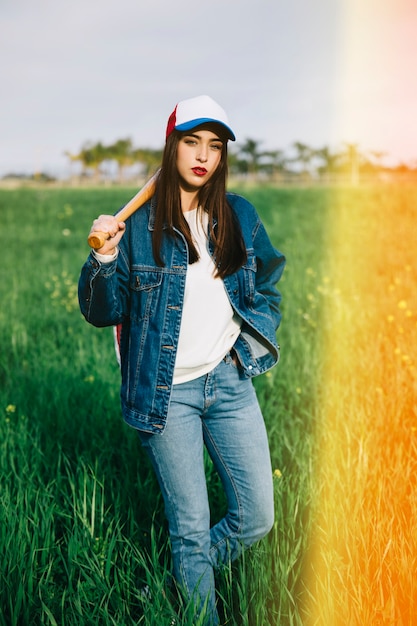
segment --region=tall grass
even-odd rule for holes
[[[329,234],[329,268],[326,292],[327,304],[323,330],[324,345],[322,381],[319,386],[322,412],[317,423],[317,430],[314,490],[315,494],[315,526],[312,532],[308,586],[311,597],[308,624],[415,624],[417,612],[417,535],[415,522],[417,513],[417,365],[417,270],[414,257],[414,232],[417,214],[415,189],[381,190],[336,196]]]
[[[416,273],[411,242],[416,216],[416,191],[391,188],[335,191],[330,190],[253,188],[244,193],[258,208],[275,244],[289,257],[281,288],[283,294],[282,361],[277,368],[254,381],[268,427],[274,471],[276,521],[269,537],[217,576],[220,606],[224,624],[249,626],[319,624],[412,624],[415,611],[416,532],[413,523],[416,513],[416,381],[415,358],[417,306],[415,291]],[[132,189],[88,190],[0,190],[0,213],[3,233],[7,233],[2,265],[0,328],[0,626],[31,624],[88,625],[169,624],[178,607],[169,590],[170,555],[162,503],[153,473],[134,432],[120,420],[118,372],[110,331],[93,329],[80,317],[76,297],[77,276],[88,251],[85,240],[92,219],[100,212],[113,212],[134,194]],[[221,514],[224,504],[218,480],[207,459],[207,470],[214,517]],[[193,607],[182,606],[181,624],[193,624]],[[146,584],[152,592],[151,603],[142,590]]]

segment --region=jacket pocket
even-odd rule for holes
[[[155,305],[160,292],[160,288],[162,281],[162,273],[154,270],[132,270],[130,277],[131,305],[130,311],[132,320],[137,321],[143,320],[149,318]]]

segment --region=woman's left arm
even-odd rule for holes
[[[275,324],[275,328],[278,328],[281,320],[281,314],[279,306],[281,299],[281,295],[276,286],[282,275],[285,266],[286,260],[284,255],[276,249],[273,246],[263,224],[259,220],[253,238],[254,250],[257,262],[256,281],[256,290],[266,298]]]

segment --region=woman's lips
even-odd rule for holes
[[[205,168],[199,167],[194,167],[196,168],[192,168],[193,173],[198,176],[203,176],[207,174],[207,170]]]

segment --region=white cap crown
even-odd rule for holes
[[[202,95],[179,102],[170,116],[168,122],[166,132],[166,137],[168,137],[174,129],[180,131],[187,131],[206,123],[216,123],[223,127],[226,131],[227,135],[230,140],[235,141],[235,135],[230,127],[228,118],[226,113],[222,107],[210,97],[206,95]]]

